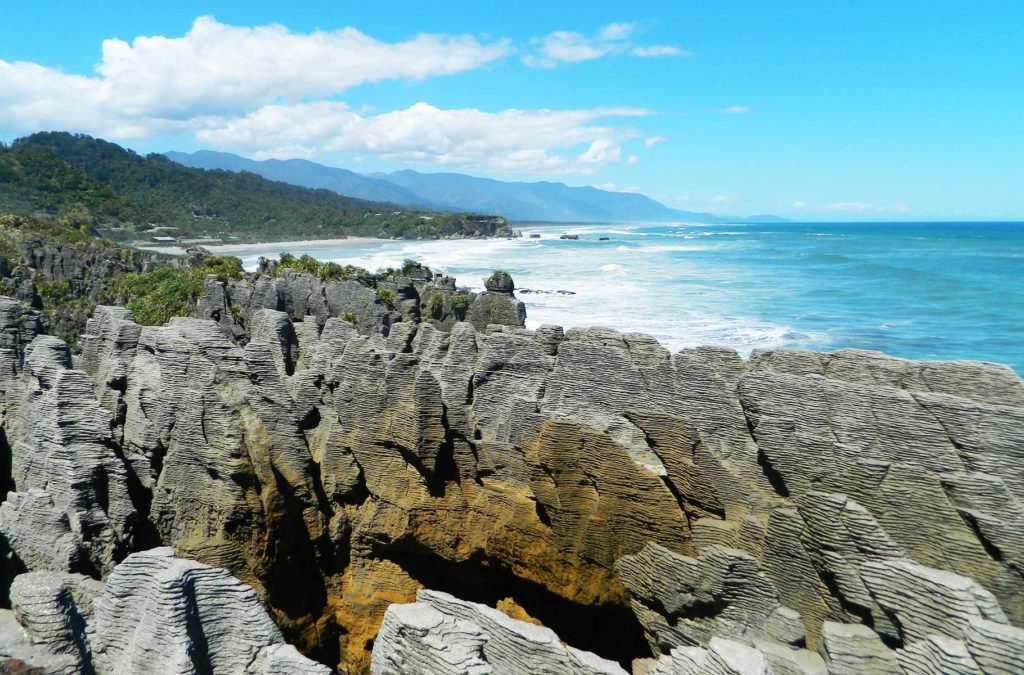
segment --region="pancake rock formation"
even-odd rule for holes
[[[510,278],[492,278],[458,318],[449,313],[454,279],[433,320],[369,308],[353,322],[341,319],[331,291],[290,274],[229,287],[211,279],[197,318],[177,318],[162,326],[138,326],[127,309],[99,306],[86,326],[76,354],[41,330],[37,314],[14,299],[0,298],[1,599],[0,655],[52,672],[319,672],[317,663],[345,672],[911,673],[1011,673],[1024,671],[1024,473],[1024,382],[1009,368],[985,363],[905,361],[866,351],[762,351],[745,361],[730,349],[696,348],[670,354],[651,337],[599,329],[522,328]],[[421,314],[429,286],[450,282],[432,278],[413,286]]]
[[[264,610],[255,591],[223,570],[176,557],[170,548],[157,548],[127,556],[114,570],[105,583],[75,574],[43,571],[20,574],[11,585],[12,610],[0,610],[0,634],[4,656],[13,657],[49,673],[226,673],[261,675],[326,675],[331,670],[306,658],[284,642],[280,632]]]

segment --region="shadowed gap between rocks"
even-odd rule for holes
[[[13,477],[13,454],[7,438],[5,429],[0,426],[0,502],[5,501],[9,492],[14,490]]]
[[[271,563],[267,568],[263,581],[269,604],[288,618],[287,622],[277,622],[288,642],[304,647],[303,652],[320,663],[337,663],[340,658],[336,628],[333,624],[317,627],[311,642],[307,620],[315,621],[322,615],[327,604],[327,594],[321,562],[316,553],[331,548],[322,542],[310,540],[303,518],[301,503],[293,489],[275,467],[271,467],[281,499],[273,519],[268,525],[268,543],[277,554],[269,556]],[[333,566],[335,560],[326,560],[328,566]]]
[[[399,565],[414,579],[428,589],[447,592],[461,599],[494,607],[499,601],[510,598],[530,616],[555,632],[562,641],[575,648],[596,653],[604,658],[616,661],[629,671],[633,659],[652,656],[642,628],[628,604],[581,605],[556,595],[535,582],[522,579],[480,557],[461,562],[449,561],[414,543],[404,543],[402,550],[391,549],[379,552],[381,556]]]

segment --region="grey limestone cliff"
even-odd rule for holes
[[[206,602],[224,611],[209,615],[210,640],[224,638],[266,672],[288,672],[294,652],[351,672],[416,665],[500,673],[498,652],[530,664],[540,648],[554,672],[631,666],[636,673],[1020,672],[1024,604],[1019,531],[1024,517],[1024,382],[1007,367],[967,362],[912,362],[850,349],[827,354],[787,350],[756,352],[747,362],[726,348],[699,348],[670,353],[648,336],[595,329],[525,328],[454,320],[443,297],[433,321],[422,315],[433,283],[453,296],[455,283],[430,277],[392,288],[394,311],[366,296],[366,320],[343,321],[326,286],[290,273],[237,284],[210,284],[202,318],[176,318],[164,326],[138,326],[123,308],[97,308],[73,354],[60,340],[41,334],[34,310],[0,297],[0,403],[3,407],[4,501],[0,508],[5,588],[13,604],[28,573],[84,575],[107,584],[88,611],[80,608],[73,582],[54,583],[56,603],[83,616],[93,666],[112,672],[145,657],[117,620],[141,627],[169,620],[165,648],[182,659],[198,651],[188,624],[146,613],[149,605]],[[75,646],[75,619],[19,623],[6,615],[0,633],[24,661],[38,650],[26,630]],[[498,297],[518,318],[512,286],[497,278],[465,310]],[[511,620],[545,625],[544,639],[522,648],[526,629]],[[255,613],[261,604],[267,614],[241,628],[230,616]]]
[[[496,282],[497,274],[487,281],[487,290],[479,294],[457,288],[454,278],[435,274],[428,268],[415,264],[402,273],[382,279],[367,275],[341,280],[324,280],[310,273],[280,268],[267,261],[259,272],[239,280],[221,280],[212,274],[206,278],[204,296],[197,301],[195,316],[215,320],[237,337],[247,336],[246,325],[253,313],[265,309],[284,312],[294,322],[310,316],[321,328],[329,318],[344,318],[362,334],[388,334],[397,323],[428,323],[442,329],[451,329],[455,323],[466,320],[482,331],[491,324],[521,327],[525,325],[525,305],[514,297],[514,285],[506,273],[507,282]]]
[[[326,675],[331,669],[311,661],[284,643],[279,630],[264,610],[256,593],[223,570],[176,557],[170,548],[158,548],[131,555],[118,565],[105,583],[78,575],[41,571],[18,575],[11,587],[12,610],[0,610],[0,656],[14,657],[47,673],[116,674],[133,675],[143,673],[179,674],[214,673],[257,675]]]

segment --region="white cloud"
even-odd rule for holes
[[[637,27],[635,23],[613,23],[604,27],[599,33],[600,39],[610,41],[623,40],[627,39],[635,32]]]
[[[630,155],[627,160],[627,164],[630,165],[634,165],[638,163],[640,158],[636,155]]]
[[[651,58],[681,56],[690,56],[690,53],[677,47],[669,45],[652,45],[648,46],[643,46],[635,47],[631,53],[635,56],[643,58]]]
[[[640,57],[656,57],[689,56],[688,52],[671,45],[638,45],[630,40],[639,31],[635,23],[613,23],[599,30],[595,35],[587,36],[577,32],[561,30],[553,32],[542,38],[536,38],[531,42],[537,47],[537,51],[524,57],[524,63],[533,67],[552,68],[561,63],[574,63],[592,60],[610,55],[627,53]]]
[[[607,182],[592,186],[598,189],[611,192],[629,193],[636,194],[641,194],[644,192],[639,186],[620,186],[612,182]]]
[[[353,28],[297,34],[280,25],[239,27],[223,24],[210,17],[199,17],[184,38],[138,37],[130,44],[121,40],[106,40],[103,44],[103,58],[96,70],[117,93],[121,104],[144,114],[184,111],[194,115],[197,110],[214,113],[278,99],[293,100],[337,94],[360,84],[397,79],[414,80],[472,70],[507,55],[511,47],[507,41],[481,45],[474,37],[422,34],[401,42],[385,44]]]
[[[616,144],[606,139],[599,139],[592,142],[588,148],[577,157],[577,161],[585,165],[602,165],[612,163],[618,163],[621,159],[621,148]]]
[[[240,27],[221,23],[210,17],[199,17],[183,37],[143,36],[129,42],[117,39],[104,40],[95,76],[70,75],[34,64],[0,62],[0,124],[4,129],[27,130],[70,127],[122,138],[198,125],[199,118],[255,109],[266,104],[335,95],[361,84],[400,79],[415,80],[480,68],[507,55],[513,47],[505,40],[483,44],[473,37],[422,34],[396,44],[381,42],[352,28],[300,34],[279,25]]]
[[[623,143],[644,137],[639,131],[623,126],[621,120],[650,114],[637,108],[597,108],[577,110],[507,110],[491,112],[469,108],[444,110],[424,103],[393,111],[377,111],[354,102],[351,107],[336,98],[356,86],[388,80],[416,80],[482,68],[507,56],[515,49],[508,40],[485,40],[467,36],[420,34],[399,42],[383,42],[352,28],[299,34],[279,25],[248,27],[224,24],[211,17],[199,17],[183,37],[143,36],[132,40],[110,39],[102,43],[102,56],[92,75],[70,74],[35,63],[0,61],[0,131],[10,135],[48,129],[67,129],[120,141],[161,136],[192,136],[198,143],[259,157],[312,157],[344,152],[353,157],[424,163],[501,173],[593,173],[612,163],[636,164],[637,156],[624,153]],[[563,30],[534,41],[537,57],[561,63],[642,49],[634,40],[639,28],[630,22],[607,25],[590,38]],[[648,149],[666,138],[652,135],[643,142]]]
[[[645,148],[650,149],[659,143],[667,141],[667,137],[660,135],[647,137],[644,142]]]
[[[243,117],[196,131],[197,140],[206,145],[246,152],[259,157],[285,157],[337,152],[374,154],[384,159],[486,169],[495,172],[591,173],[604,166],[622,161],[621,143],[640,136],[634,129],[594,123],[600,120],[643,116],[649,111],[632,108],[602,108],[578,110],[507,110],[494,113],[471,109],[442,110],[422,102],[405,109],[374,115],[359,115],[343,103],[321,102],[266,106]]]
[[[708,201],[709,205],[719,205],[728,204],[736,201],[738,197],[730,195],[718,195],[713,197]]]
[[[805,207],[805,203],[801,200],[797,200],[792,203],[792,208],[797,209],[801,209]]]
[[[747,106],[739,105],[734,105],[727,107],[718,109],[718,113],[732,115],[745,114],[753,112],[753,109]]]

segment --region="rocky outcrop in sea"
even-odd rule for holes
[[[698,348],[671,354],[649,336],[601,330],[523,329],[510,280],[494,279],[462,318],[413,321],[367,306],[354,322],[340,318],[364,292],[342,281],[332,287],[289,273],[231,284],[211,278],[197,318],[177,318],[162,326],[138,326],[125,308],[98,306],[79,340],[78,353],[42,331],[37,312],[12,298],[0,298],[0,402],[2,406],[0,540],[3,557],[0,663],[48,672],[387,673],[1011,673],[1024,671],[1024,548],[1024,381],[1007,367],[971,362],[911,362],[859,350],[820,353],[786,350],[755,352],[747,362],[727,348]],[[411,284],[421,306],[432,289],[454,289],[454,282],[432,277]],[[509,318],[488,324],[490,301]],[[406,296],[395,286],[396,309]]]
[[[195,317],[213,319],[240,341],[248,338],[247,325],[254,313],[266,309],[284,312],[292,322],[315,323],[320,330],[329,318],[342,318],[362,334],[388,334],[397,323],[426,323],[443,330],[451,330],[458,322],[467,322],[482,331],[491,325],[524,327],[526,315],[525,305],[515,297],[513,280],[506,272],[497,272],[485,280],[485,290],[478,293],[457,286],[455,278],[434,273],[426,266],[411,262],[405,270],[383,279],[360,277],[343,280],[326,280],[309,273],[288,269],[278,270],[271,261],[254,274],[249,274],[238,280],[223,280],[212,274],[205,277],[205,294],[196,302]]]

